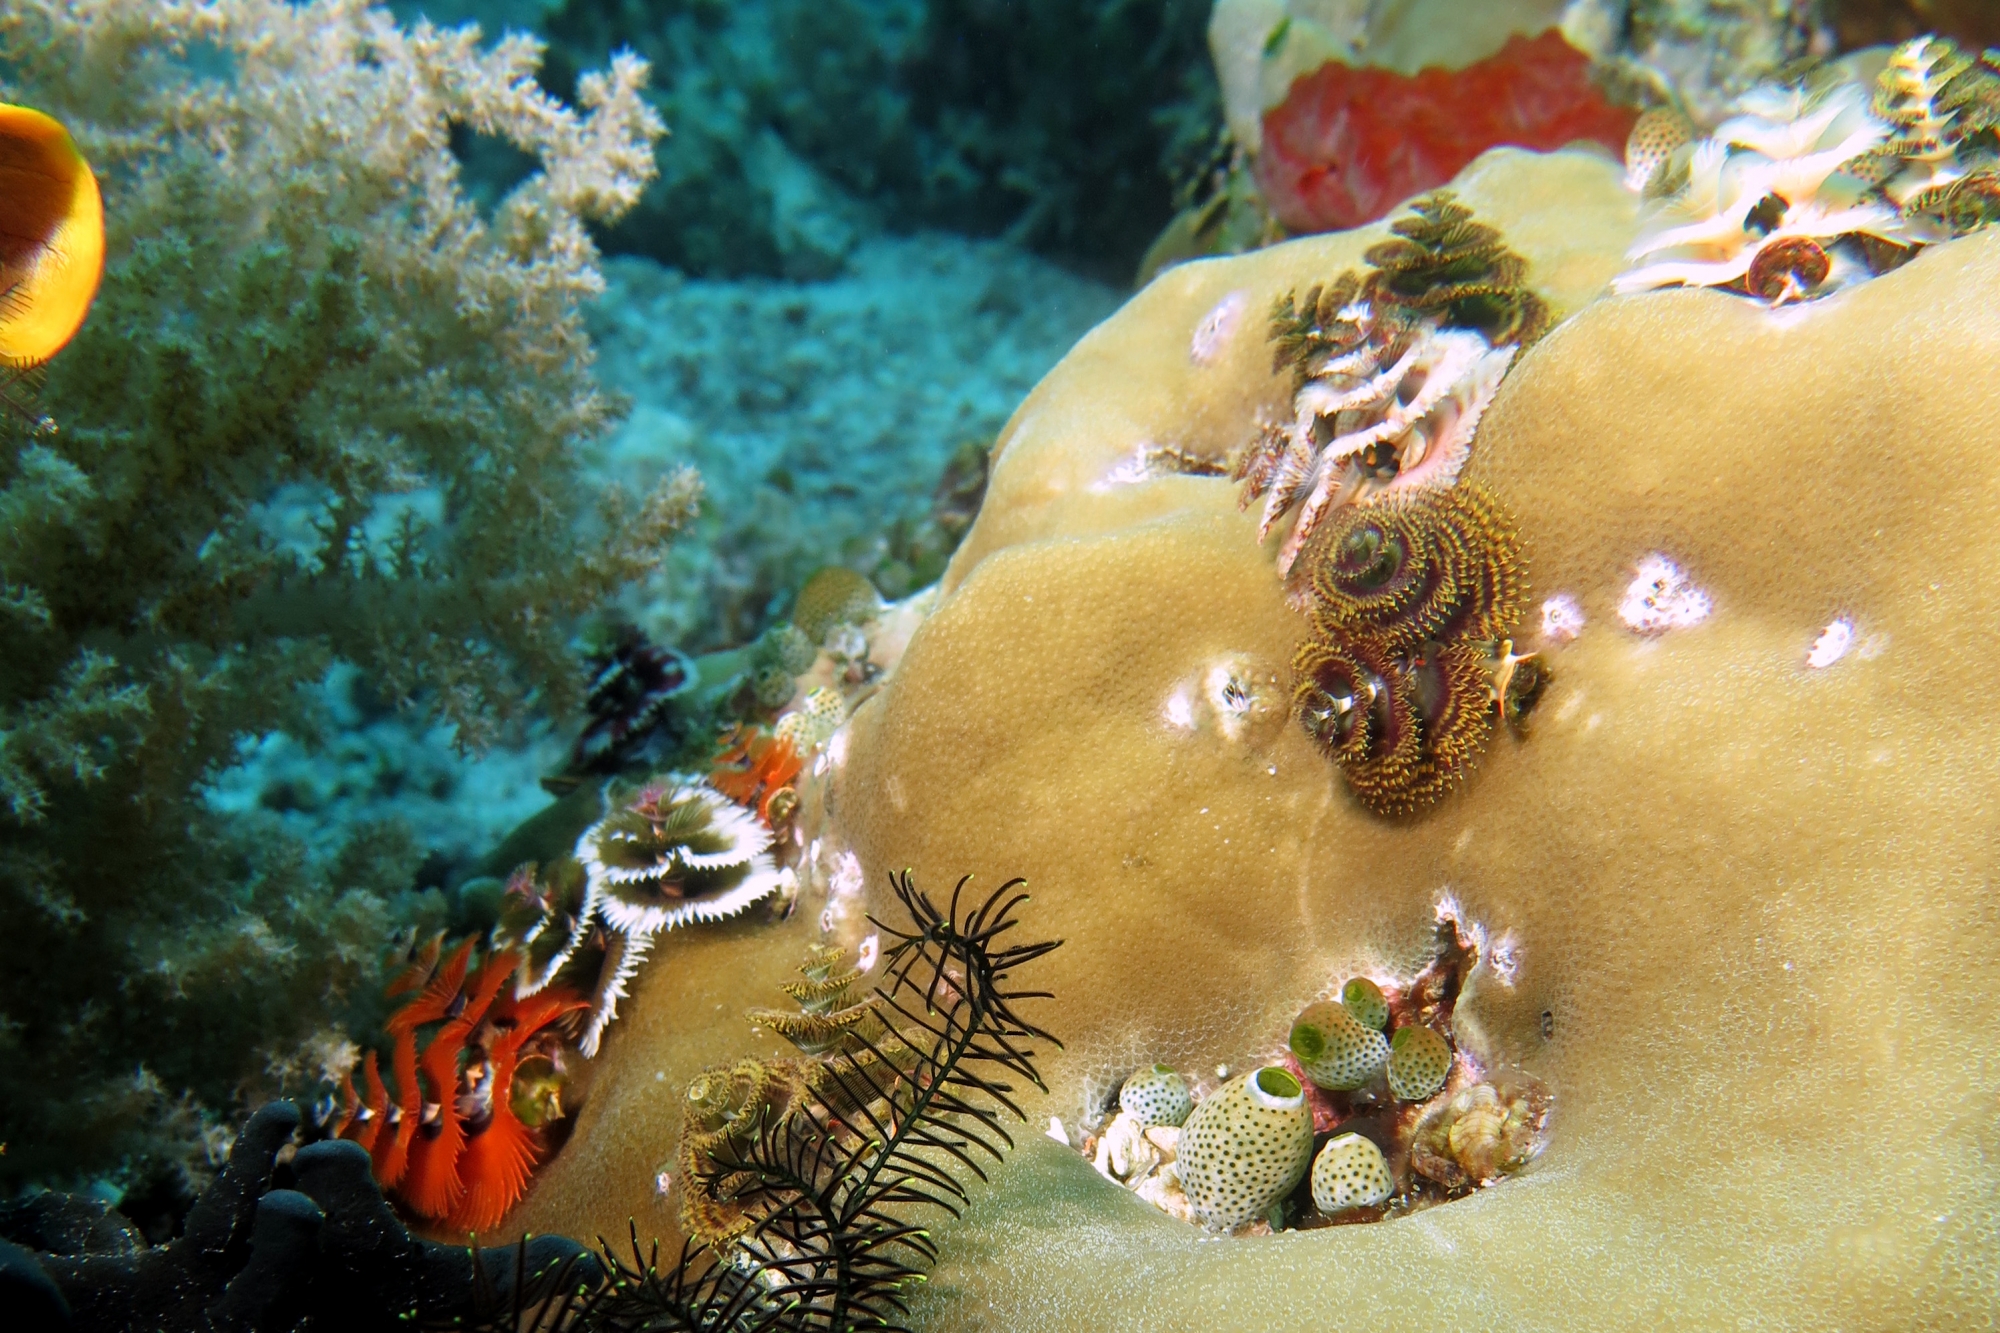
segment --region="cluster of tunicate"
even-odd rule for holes
[[[1196,1105],[1179,1135],[1179,1178],[1197,1219],[1213,1230],[1229,1230],[1266,1214],[1303,1178],[1312,1155],[1313,1119],[1301,1083],[1283,1067],[1267,1066],[1232,1080]]]
[[[1450,1044],[1432,1028],[1412,1022],[1397,1026],[1391,1039],[1383,1036],[1393,1011],[1378,985],[1364,977],[1347,982],[1340,1001],[1316,1001],[1301,1011],[1292,1026],[1287,1045],[1305,1075],[1317,1086],[1328,1091],[1349,1092],[1366,1087],[1385,1075],[1389,1092],[1401,1101],[1422,1101],[1434,1095],[1445,1083],[1454,1057]]]
[[[1312,634],[1294,659],[1296,705],[1302,724],[1337,762],[1356,796],[1378,813],[1399,814],[1425,806],[1458,784],[1490,732],[1495,695],[1490,668],[1527,601],[1527,579],[1518,536],[1510,517],[1485,490],[1469,483],[1413,494],[1402,502],[1344,509],[1329,523],[1326,538],[1314,552]]]
[[[1467,936],[1450,914],[1441,915],[1432,959],[1416,976],[1387,988],[1367,976],[1352,977],[1339,988],[1339,998],[1316,1000],[1300,1011],[1290,1028],[1284,1064],[1265,1066],[1200,1096],[1180,1073],[1162,1063],[1143,1067],[1124,1079],[1110,1118],[1085,1134],[1079,1146],[1101,1174],[1180,1221],[1239,1234],[1380,1220],[1434,1205],[1519,1170],[1540,1150],[1550,1105],[1548,1088],[1520,1071],[1482,1072],[1483,1061],[1469,1053],[1463,1060],[1449,1036],[1458,997],[1481,952],[1478,933]],[[1058,1121],[1051,1130],[1070,1141]]]

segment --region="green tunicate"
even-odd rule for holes
[[[1381,1033],[1359,1022],[1341,1003],[1321,1001],[1308,1006],[1299,1015],[1290,1031],[1289,1046],[1305,1075],[1320,1087],[1333,1090],[1352,1090],[1366,1085],[1378,1075],[1389,1057],[1389,1046]]]
[[[1386,1201],[1394,1192],[1393,1176],[1386,1158],[1377,1144],[1359,1134],[1345,1133],[1330,1139],[1314,1160],[1311,1173],[1311,1184],[1314,1203],[1322,1213],[1332,1216],[1355,1208],[1375,1206]]]
[[[758,703],[767,708],[778,708],[788,702],[796,691],[795,677],[778,664],[760,668],[753,677],[753,687]]]
[[[1119,1093],[1119,1107],[1143,1126],[1180,1126],[1186,1121],[1193,1107],[1191,1093],[1183,1077],[1168,1066],[1157,1064],[1130,1075]]]
[[[1389,1006],[1380,988],[1369,979],[1357,977],[1347,982],[1341,993],[1341,1002],[1353,1017],[1365,1026],[1379,1032],[1386,1028],[1389,1016]]]
[[[1265,1214],[1300,1182],[1311,1160],[1314,1121],[1298,1080],[1283,1068],[1269,1066],[1232,1080],[1195,1106],[1178,1139],[1178,1169],[1190,1205],[1206,1227],[1226,1231]]]
[[[1394,1036],[1388,1061],[1388,1081],[1391,1092],[1399,1099],[1409,1101],[1423,1100],[1435,1094],[1444,1084],[1452,1062],[1452,1050],[1444,1038],[1428,1027],[1410,1026],[1398,1029]]]
[[[781,669],[791,676],[802,674],[812,666],[818,651],[812,639],[800,628],[790,623],[780,623],[771,627],[760,638],[757,645],[759,658]]]

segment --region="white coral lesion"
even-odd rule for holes
[[[1517,349],[1493,346],[1476,331],[1382,322],[1365,301],[1345,308],[1339,317],[1359,343],[1313,367],[1294,398],[1290,425],[1267,424],[1240,471],[1248,482],[1245,498],[1264,497],[1259,537],[1267,536],[1295,506],[1299,512],[1279,551],[1278,566],[1287,575],[1327,513],[1342,504],[1367,504],[1421,488],[1452,485],[1468,458],[1480,416],[1491,401]]]

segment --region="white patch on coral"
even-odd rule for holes
[[[1102,494],[1117,488],[1140,484],[1171,473],[1173,469],[1161,468],[1162,457],[1173,452],[1160,446],[1149,440],[1141,440],[1134,448],[1087,488],[1092,494]]]
[[[1832,665],[1846,656],[1855,643],[1855,629],[1852,623],[1844,618],[1838,618],[1828,624],[1814,642],[1806,658],[1806,666],[1811,669],[1823,669]]]
[[[851,851],[844,851],[838,854],[829,882],[829,895],[836,899],[852,898],[861,894],[865,886],[864,872],[857,855]]]
[[[1652,553],[1641,560],[1619,606],[1619,617],[1631,628],[1642,633],[1656,633],[1693,626],[1705,620],[1712,612],[1712,601],[1708,594],[1697,586],[1679,566],[1663,554]]]
[[[861,942],[857,949],[856,969],[863,974],[871,972],[880,958],[880,937],[878,933],[870,933]]]
[[[1201,318],[1191,336],[1189,354],[1191,361],[1200,366],[1212,366],[1221,356],[1240,321],[1249,299],[1248,291],[1236,290],[1227,294]]]
[[[1249,721],[1255,701],[1255,692],[1245,673],[1233,662],[1223,662],[1211,667],[1205,679],[1205,700],[1224,736],[1231,740],[1240,739]]]
[[[1192,703],[1185,689],[1177,689],[1167,700],[1163,710],[1163,716],[1170,725],[1182,730],[1192,730],[1195,725]]]
[[[1520,944],[1512,933],[1507,932],[1494,941],[1486,961],[1496,979],[1503,985],[1511,988],[1517,979],[1520,966]]]
[[[1568,643],[1578,637],[1587,622],[1580,604],[1570,594],[1558,594],[1544,601],[1541,610],[1541,634],[1544,639],[1552,643]]]
[[[1435,907],[1435,921],[1441,925],[1449,922],[1457,928],[1462,939],[1471,945],[1475,953],[1480,959],[1490,961],[1487,930],[1483,925],[1467,916],[1461,902],[1451,890],[1445,889],[1440,894]]]

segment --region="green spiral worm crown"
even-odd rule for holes
[[[1448,327],[1475,329],[1496,345],[1512,342],[1525,346],[1536,340],[1551,324],[1546,304],[1525,284],[1527,261],[1508,247],[1497,228],[1475,221],[1471,209],[1458,202],[1453,191],[1440,189],[1411,202],[1412,213],[1391,223],[1395,238],[1368,248],[1363,259],[1377,270],[1368,280],[1368,294],[1381,306],[1406,320],[1435,319]]]
[[[1310,1162],[1313,1136],[1312,1116],[1299,1081],[1283,1067],[1267,1066],[1230,1081],[1195,1106],[1182,1129],[1177,1150],[1182,1185],[1197,1216],[1210,1229],[1227,1231],[1265,1214],[1303,1179]]]

